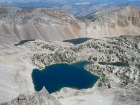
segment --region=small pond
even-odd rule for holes
[[[107,65],[120,66],[127,66],[128,64],[120,62],[113,62],[109,63],[105,62],[97,62],[102,65]]]
[[[27,42],[31,41],[35,41],[35,39],[32,39],[28,40],[22,40],[17,44],[14,45],[16,46],[21,45]]]
[[[68,42],[74,44],[80,44],[85,42],[93,38],[78,38],[76,39],[65,40],[62,42]]]

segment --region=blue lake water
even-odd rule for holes
[[[127,66],[127,64],[120,62],[113,62],[109,63],[105,62],[97,62],[102,65],[107,65],[120,66]]]
[[[93,38],[78,38],[76,39],[65,40],[62,42],[68,42],[74,44],[80,44],[85,42]]]
[[[32,73],[32,77],[34,85],[36,91],[40,91],[43,87],[44,85],[46,89],[47,89],[49,93],[52,93],[60,90],[61,88],[66,87],[74,88],[79,89],[84,89],[93,87],[93,85],[97,82],[98,78],[98,77],[92,74],[86,70],[84,68],[85,64],[86,65],[90,63],[85,61],[84,62],[80,62],[69,65],[67,64],[56,64],[48,66],[46,68],[42,70],[34,69]]]
[[[35,41],[35,39],[32,39],[28,40],[22,40],[17,44],[14,45],[16,46],[21,45],[27,42],[31,41]]]

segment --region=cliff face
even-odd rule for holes
[[[34,9],[26,10],[17,10],[17,12],[13,15],[10,14],[6,9],[2,8],[0,10],[0,37],[4,40],[0,40],[1,43],[7,41],[7,43],[14,43],[20,40],[27,39],[31,39],[52,40],[62,40],[75,38],[84,37],[93,37],[91,38],[100,37],[112,36],[127,35],[135,35],[140,34],[140,9],[129,5],[126,6],[119,9],[117,9],[102,11],[97,17],[95,13],[95,19],[91,21],[91,20],[84,22],[82,22],[77,19],[72,15],[66,12],[55,9],[38,8]]]

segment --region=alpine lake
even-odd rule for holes
[[[87,61],[81,61],[83,62],[78,62],[70,65],[65,63],[59,64],[55,64],[48,66],[42,70],[36,69],[33,70],[32,74],[32,78],[34,86],[35,91],[39,91],[42,90],[43,86],[45,87],[50,94],[54,92],[58,91],[62,88],[64,87],[68,87],[78,89],[83,89],[92,88],[95,83],[96,83],[99,78],[98,76],[94,75],[86,70],[84,67],[86,65],[91,63]]]

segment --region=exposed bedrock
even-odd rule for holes
[[[47,92],[45,88],[44,88],[39,92],[32,93],[34,94],[32,95],[25,96],[24,94],[21,94],[16,98],[9,102],[3,103],[0,105],[61,105],[58,100],[57,100],[52,96],[48,94],[50,93]]]

